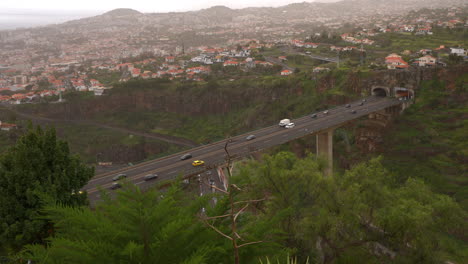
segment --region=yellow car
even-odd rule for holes
[[[196,160],[192,162],[192,165],[195,166],[201,166],[205,164],[205,162],[201,160]]]

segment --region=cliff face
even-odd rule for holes
[[[210,88],[209,84],[204,87],[182,87],[175,89],[161,88],[156,85],[154,88],[141,90],[139,89],[116,92],[112,92],[110,95],[90,100],[72,100],[65,104],[48,106],[40,110],[44,115],[62,119],[91,119],[96,116],[102,114],[106,114],[135,111],[140,112],[158,112],[162,113],[167,112],[185,116],[195,116],[215,114],[224,114],[258,104],[284,100],[286,101],[288,97],[297,95],[302,93],[303,88],[300,83],[288,83],[283,86],[281,82],[277,84],[264,86],[260,85],[254,87],[247,84],[238,86],[214,87]]]
[[[183,86],[175,88],[163,88],[156,84],[149,89],[131,89],[131,85],[124,91],[113,92],[109,95],[89,100],[77,100],[58,105],[48,106],[41,110],[46,116],[62,119],[92,119],[97,116],[110,115],[114,113],[129,112],[171,113],[183,116],[200,116],[218,114],[223,115],[241,109],[261,104],[266,104],[276,102],[287,102],[290,98],[301,96],[306,88],[297,80],[292,79],[288,80],[276,80],[266,84],[258,83],[252,84],[247,81],[240,84],[208,84],[202,87],[198,86]],[[317,80],[316,92],[321,93],[337,88],[349,95],[362,96],[370,95],[372,86],[397,87],[403,87],[413,89],[416,94],[421,81],[434,79],[434,76],[447,83],[447,87],[452,90],[455,85],[453,78],[468,70],[467,66],[450,69],[414,69],[406,71],[390,70],[366,73],[358,72],[351,72],[339,77],[332,74],[326,75]],[[328,105],[345,103],[349,98],[343,95],[328,97]]]
[[[418,91],[421,83],[425,81],[438,80],[443,86],[447,95],[450,97],[453,92],[463,84],[457,83],[461,76],[468,71],[468,67],[463,67],[453,68],[449,70],[445,68],[437,69],[428,69],[409,71],[387,71],[378,73],[372,78],[365,80],[366,87],[378,86],[399,87],[403,87],[415,90],[416,102],[419,102],[418,95]],[[393,119],[396,116],[389,116],[383,112],[370,115],[367,119],[362,121],[357,125],[353,125],[356,143],[362,152],[366,153],[379,151],[384,153],[384,138],[387,134],[389,130],[394,129]],[[370,89],[367,89],[366,93],[370,93]],[[441,101],[445,98],[439,98]]]
[[[176,132],[178,136],[189,138],[207,134],[207,138],[221,137],[227,133],[236,134],[266,125],[283,116],[296,116],[307,111],[314,111],[317,106],[344,104],[351,98],[370,95],[372,86],[397,87],[406,87],[414,90],[418,99],[418,90],[422,81],[436,79],[445,83],[445,89],[452,90],[461,85],[456,82],[457,77],[468,72],[468,66],[448,69],[414,69],[406,71],[397,71],[393,70],[372,72],[332,72],[320,77],[314,86],[311,81],[298,78],[281,78],[247,79],[242,81],[218,83],[212,82],[203,85],[197,84],[178,84],[156,81],[150,81],[129,83],[105,96],[86,100],[70,98],[69,102],[62,104],[36,105],[26,106],[24,110],[56,119],[77,120],[102,120],[106,123],[137,130],[147,131],[171,126],[167,131],[171,133]],[[140,160],[154,154],[167,151],[167,146],[148,145],[148,143],[126,146],[117,142],[104,150],[96,150],[91,147],[86,152],[91,155],[101,152],[111,160],[124,162]],[[372,152],[378,149],[383,139],[383,135],[388,128],[388,123],[377,118],[362,124],[355,131],[356,141],[363,152]],[[203,130],[205,123],[199,126],[198,121],[204,122],[214,116],[223,118],[229,114],[237,116],[229,121],[207,123],[211,130]],[[249,108],[248,112],[236,113]],[[138,123],[131,121],[141,118]],[[165,120],[158,123],[160,117]],[[179,132],[187,130],[186,134]],[[197,122],[188,122],[193,119]]]

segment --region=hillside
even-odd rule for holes
[[[196,11],[182,12],[158,13],[141,13],[137,11],[129,9],[118,9],[110,11],[102,15],[68,22],[58,26],[71,27],[80,26],[102,28],[118,25],[123,26],[134,26],[138,25],[143,26],[151,25],[155,27],[174,26],[182,23],[192,26],[222,26],[223,24],[250,19],[254,22],[261,22],[274,23],[279,25],[284,23],[285,19],[289,20],[304,19],[310,17],[325,17],[329,19],[348,19],[354,17],[357,13],[361,16],[372,16],[376,14],[382,15],[399,14],[413,10],[424,8],[444,8],[448,6],[462,6],[467,3],[462,0],[448,0],[443,2],[435,0],[343,0],[341,1],[324,1],[295,3],[275,8],[269,7],[252,7],[240,9],[233,9],[223,6],[214,6],[209,8]]]
[[[409,109],[406,113],[396,120],[394,125],[384,134],[382,147],[378,153],[384,155],[386,167],[399,176],[402,181],[410,177],[423,179],[433,187],[435,191],[451,195],[468,211],[468,180],[467,176],[468,166],[468,85],[468,75],[466,72],[456,79],[456,85],[452,86],[444,80],[437,79],[423,83],[416,104]]]
[[[99,98],[81,97],[71,94],[67,104],[21,105],[20,110],[36,114],[77,120],[84,119],[124,126],[143,131],[156,131],[185,137],[203,143],[209,142],[270,124],[286,116],[294,118],[317,110],[344,103],[353,98],[368,94],[372,84],[384,83],[389,86],[403,85],[416,88],[416,103],[388,126],[373,132],[378,135],[372,144],[378,147],[372,151],[366,151],[358,142],[358,131],[364,127],[363,119],[336,130],[334,141],[335,150],[336,177],[352,176],[345,190],[331,189],[317,197],[332,197],[316,204],[329,206],[330,218],[313,216],[314,221],[324,219],[325,227],[335,220],[337,211],[345,214],[340,222],[355,214],[355,210],[360,208],[367,214],[367,207],[361,207],[353,203],[336,203],[334,199],[352,200],[364,192],[370,192],[364,196],[375,202],[375,189],[393,196],[380,204],[385,206],[377,215],[393,212],[394,229],[418,227],[417,234],[427,234],[426,225],[433,216],[427,217],[427,211],[437,212],[443,208],[443,217],[451,209],[462,207],[465,214],[468,209],[468,194],[466,190],[467,153],[468,83],[467,65],[449,68],[400,71],[385,71],[365,72],[346,70],[334,70],[313,81],[305,74],[297,74],[286,79],[272,76],[228,82],[220,80],[212,80],[206,83],[182,83],[163,80],[136,80],[121,84],[114,88],[111,94]],[[318,185],[309,177],[321,168],[314,156],[309,155],[316,148],[314,135],[267,151],[276,155],[276,167],[262,166],[260,162],[250,161],[256,170],[266,169],[271,171],[246,172],[243,168],[239,180],[243,185],[252,177],[260,176],[261,184],[254,184],[255,189],[248,189],[256,194],[265,187],[260,193],[270,194],[274,188],[266,188],[264,175],[274,175],[289,184],[281,184],[286,188],[291,186],[281,203],[268,203],[291,206],[291,196],[301,203],[293,203],[298,209],[290,222],[299,223],[294,219],[310,201],[302,198],[311,191],[297,192],[298,186],[311,186],[320,191],[331,183],[325,177],[325,185]],[[115,152],[119,145],[135,145],[146,151],[149,142],[127,135],[112,137],[88,127],[65,129],[59,125],[59,135],[70,139],[74,146],[83,141],[83,137],[89,140],[85,149],[78,149],[81,155],[94,159],[97,146],[109,153]],[[430,243],[440,251],[437,258],[458,261],[466,257],[464,225],[449,226],[447,233],[442,227],[431,228],[435,237],[424,241],[438,241],[437,245]],[[362,161],[372,160],[375,156],[382,156],[369,163],[380,160],[383,166],[369,166],[373,170],[363,173]],[[360,263],[369,257],[362,252],[350,250],[346,254]],[[349,227],[349,238],[355,239],[355,231],[364,226],[354,221],[355,226],[339,225]],[[284,154],[280,150],[289,150],[305,158],[301,162],[292,153]],[[458,204],[447,198],[438,198],[437,193],[449,194]],[[364,181],[361,191],[355,189],[358,180]],[[349,197],[339,196],[346,190],[352,190]],[[167,146],[159,154],[175,151]],[[310,168],[304,167],[306,160],[313,161]],[[416,201],[404,202],[407,197],[415,197]],[[335,209],[337,204],[343,205],[347,210]],[[420,226],[421,215],[425,216],[424,226]],[[286,244],[292,247],[301,248],[301,244]],[[434,201],[434,207],[427,207],[428,201]],[[446,211],[444,206],[449,200],[451,205]],[[406,243],[396,243],[393,248],[397,248]],[[429,259],[436,259],[428,250]],[[395,205],[391,210],[385,207],[390,204]],[[299,224],[309,223],[307,218]],[[415,263],[414,259],[402,263]],[[301,257],[307,257],[308,249]],[[262,157],[271,161],[272,157]]]

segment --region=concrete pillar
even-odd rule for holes
[[[316,135],[316,139],[317,155],[318,156],[325,158],[327,162],[326,174],[327,176],[331,176],[333,171],[333,135],[334,129],[330,129],[324,132],[321,132]]]

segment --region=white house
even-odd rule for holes
[[[288,70],[285,70],[281,71],[281,73],[282,76],[287,76],[292,74],[292,71]]]
[[[437,62],[437,59],[435,57],[428,55],[422,57],[417,60],[418,65],[422,67],[427,66],[435,66]]]
[[[331,71],[330,70],[329,68],[319,67],[315,67],[313,70],[314,73],[327,72]]]
[[[457,55],[458,56],[465,56],[466,54],[466,50],[463,48],[450,48],[451,50],[451,52],[449,53]]]

